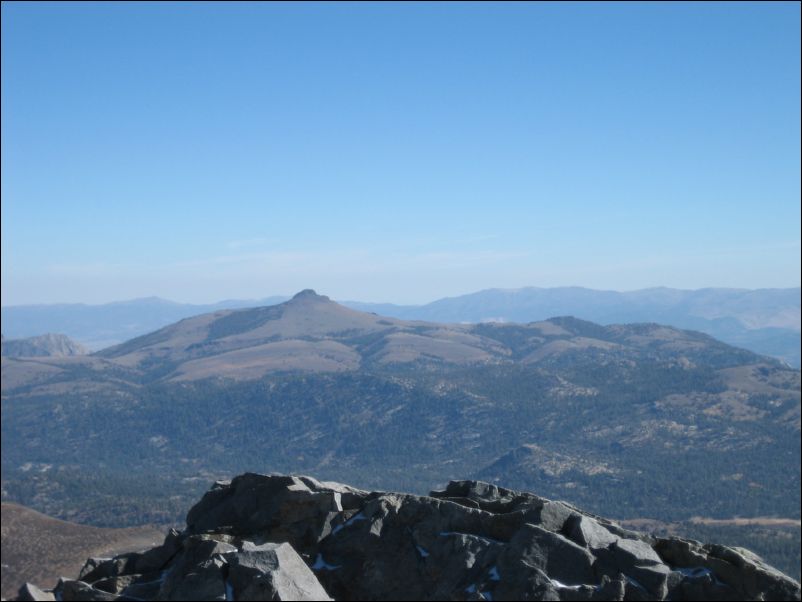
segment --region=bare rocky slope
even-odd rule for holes
[[[99,528],[55,519],[19,505],[3,502],[2,507],[2,518],[0,530],[0,540],[2,544],[2,596],[7,597],[14,595],[22,582],[29,581],[52,586],[60,575],[76,575],[87,556],[111,555],[139,549],[159,542],[163,536],[163,529],[145,526],[119,529]]]
[[[492,600],[800,600],[800,585],[746,550],[676,538],[663,538],[632,531],[567,504],[477,481],[451,481],[444,490],[431,492],[429,496],[365,491],[337,483],[296,476],[270,476],[249,473],[215,484],[188,513],[186,530],[169,532],[161,546],[108,559],[88,559],[77,580],[61,579],[53,591],[43,591],[30,584],[22,586],[18,600],[36,600]]]
[[[2,336],[2,350],[0,354],[5,357],[64,357],[89,354],[89,349],[62,334],[48,334],[22,339],[7,339]]]

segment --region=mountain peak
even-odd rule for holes
[[[292,301],[308,300],[321,301],[330,301],[330,298],[326,296],[317,294],[315,290],[311,289],[304,289],[292,297]]]

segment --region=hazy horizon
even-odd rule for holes
[[[436,4],[2,3],[2,306],[67,302],[102,303],[151,295],[190,304],[258,298],[312,287],[335,299],[416,304],[490,288],[579,286],[622,291],[650,288],[799,288],[800,284],[800,5],[791,3],[648,4]]]
[[[788,291],[802,288],[798,286],[749,288],[743,287],[702,287],[695,289],[686,289],[674,287],[659,286],[622,290],[607,288],[597,288],[575,285],[548,287],[531,285],[516,287],[491,287],[465,291],[450,295],[443,295],[411,303],[401,303],[391,299],[367,299],[350,296],[336,296],[323,289],[307,286],[297,290],[285,292],[271,292],[253,297],[225,297],[187,301],[155,295],[139,295],[127,298],[112,298],[108,300],[95,302],[75,301],[59,301],[44,303],[25,303],[10,305],[2,304],[2,307],[62,305],[103,305],[148,300],[153,299],[177,304],[196,305],[212,305],[229,301],[252,301],[256,302],[270,299],[289,298],[304,290],[314,290],[317,294],[326,296],[337,302],[354,302],[370,304],[386,304],[420,306],[444,299],[453,298],[491,291],[517,292],[532,289],[546,290],[567,289],[579,289],[597,292],[631,293],[665,289],[684,292],[697,292],[707,290],[721,290],[751,292],[774,290]]]

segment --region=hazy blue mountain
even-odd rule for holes
[[[344,301],[343,305],[362,311],[409,320],[423,320],[447,323],[512,322],[526,323],[563,315],[569,315],[602,324],[652,322],[701,331],[730,344],[781,359],[794,367],[800,367],[800,289],[715,289],[685,290],[657,288],[628,292],[603,291],[577,287],[547,288],[528,287],[519,289],[491,289],[457,297],[445,298],[420,306]],[[16,338],[39,335],[48,332],[62,332],[94,350],[113,345],[147,333],[184,318],[219,310],[269,305],[285,301],[287,296],[276,296],[258,300],[228,300],[206,305],[180,304],[154,297],[101,305],[36,305],[3,307],[2,314],[4,335]]]
[[[629,292],[601,291],[578,287],[546,288],[527,287],[519,289],[491,289],[456,297],[446,298],[421,306],[345,302],[349,307],[399,318],[443,322],[526,322],[542,320],[558,315],[569,315],[602,324],[641,322],[654,322],[703,332],[730,344],[782,359],[794,367],[800,367],[800,289],[715,289],[685,290],[657,288]]]
[[[288,298],[276,296],[258,300],[227,300],[212,304],[183,304],[155,297],[144,298],[98,305],[78,304],[53,304],[10,306],[2,307],[3,334],[10,338],[24,338],[52,332],[60,332],[94,350],[104,348],[157,329],[184,318],[218,310],[274,304],[284,301]]]

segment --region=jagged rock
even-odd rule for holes
[[[471,503],[462,505],[471,505],[490,512],[499,513],[505,513],[520,509],[521,504],[530,504],[540,508],[546,500],[530,494],[523,495],[518,492],[480,481],[462,480],[462,481],[450,481],[445,490],[439,491],[431,491],[430,496],[443,499],[450,499],[454,501],[467,500]]]
[[[432,491],[429,496],[452,501],[466,507],[477,507],[498,516],[517,516],[519,521],[515,526],[516,530],[525,522],[538,525],[550,531],[559,532],[563,530],[566,520],[577,510],[563,502],[549,500],[529,493],[515,491],[479,481],[451,481],[444,491]]]
[[[137,564],[142,555],[136,552],[118,555],[112,559],[89,558],[79,574],[79,580],[90,584],[99,580],[120,575],[133,574],[137,574]]]
[[[158,592],[158,599],[163,600],[226,600],[224,566],[225,562],[221,555],[238,550],[234,546],[203,536],[189,536],[183,543],[182,548],[175,558]]]
[[[626,577],[625,587],[624,600],[631,602],[650,602],[661,599],[647,590],[643,585],[630,577]]]
[[[611,579],[606,576],[603,576],[599,586],[591,599],[596,600],[624,600],[625,592],[625,579]]]
[[[39,601],[55,601],[56,599],[54,594],[50,591],[45,591],[30,583],[25,583],[20,588],[17,595],[17,600],[34,602]]]
[[[72,580],[60,579],[54,591],[56,599],[66,602],[77,602],[98,601],[102,602],[118,600],[119,596],[93,588],[90,584],[79,580]]]
[[[640,565],[645,566],[661,564],[662,560],[650,545],[642,541],[627,539],[618,539],[608,548],[621,566]]]
[[[745,550],[672,538],[657,538],[631,531],[567,504],[475,481],[456,481],[428,496],[363,491],[335,483],[320,482],[310,478],[246,474],[227,482],[218,482],[188,514],[186,531],[169,533],[163,544],[149,551],[87,561],[78,581],[61,581],[55,590],[63,599],[110,600],[256,599],[430,600],[799,600],[800,585]],[[38,594],[29,588],[28,599]]]
[[[155,581],[136,581],[132,583],[119,592],[121,597],[121,598],[145,600],[155,599],[159,593],[162,582],[162,580],[160,579]]]
[[[313,567],[329,593],[338,599],[396,599],[404,597],[423,600],[449,598],[457,591],[473,588],[478,592],[482,583],[494,584],[495,561],[504,542],[495,539],[486,529],[491,514],[473,507],[465,507],[448,500],[396,494],[385,494],[367,501],[364,507],[322,541]]]
[[[158,571],[153,573],[143,574],[120,575],[112,577],[105,578],[91,583],[92,587],[113,594],[120,594],[136,585],[146,584],[161,583],[161,575]],[[155,591],[158,591],[158,586]]]
[[[598,586],[592,586],[584,585],[571,587],[560,584],[557,588],[560,600],[577,601],[625,601],[626,583],[624,579],[617,579],[613,580],[605,575]]]
[[[563,502],[555,501],[546,501],[540,511],[540,515],[536,524],[547,530],[555,532],[561,532],[567,520],[574,513],[573,508]]]
[[[302,559],[288,543],[280,544],[268,543],[261,546],[244,546],[242,551],[224,555],[228,561],[228,583],[235,600],[249,601],[272,600],[293,600],[326,601],[331,600],[313,573]]]
[[[419,513],[428,509],[433,514],[438,506],[433,504],[427,508],[418,507],[405,496],[387,495],[370,500],[361,511],[342,524],[337,526],[327,538],[323,540],[312,567],[328,592],[337,599],[358,599],[369,596],[384,582],[388,597],[399,597],[408,588],[412,598],[420,596],[426,586],[422,582],[423,571],[418,562],[430,554],[439,534],[434,520]],[[408,532],[413,522],[421,524],[414,535]]]
[[[227,528],[232,535],[247,535],[264,541],[279,542],[289,542],[298,552],[309,553],[331,530],[330,521],[345,510],[356,508],[368,493],[338,484],[331,486],[307,477],[282,476],[270,477],[248,473],[235,478],[229,483],[220,483],[206,494],[187,514],[188,533],[201,533]]]
[[[608,547],[594,550],[596,561],[595,569],[598,574],[612,576],[623,574],[627,577],[628,596],[642,597],[644,591],[648,593],[648,598],[665,599],[669,588],[669,577],[672,573],[672,569],[663,563],[661,559],[649,544],[641,540],[625,539],[616,538]]]
[[[595,583],[595,576],[592,569],[594,557],[588,550],[555,533],[536,525],[527,525],[523,526],[502,553],[499,563],[499,568],[502,578],[506,575],[512,574],[523,565],[540,569],[552,579],[568,585],[578,585]]]
[[[168,533],[163,544],[142,553],[129,553],[120,555],[112,559],[94,558],[88,559],[79,573],[79,580],[92,585],[93,588],[110,593],[141,598],[153,597],[160,589],[160,572],[181,548],[182,536],[172,528]]]
[[[174,529],[170,529],[162,545],[146,551],[137,557],[135,561],[134,568],[137,573],[147,573],[160,570],[165,567],[181,547],[181,538],[179,532]]]
[[[669,590],[668,598],[679,601],[706,600],[737,600],[741,599],[734,590],[717,579],[713,573],[707,569],[701,568],[694,569],[680,569],[683,576],[682,580]]]
[[[744,599],[797,600],[801,598],[800,584],[762,561],[758,556],[746,550],[676,538],[657,538],[654,548],[666,562],[676,567],[682,567],[689,577],[680,586],[681,591],[692,590],[695,595],[701,588],[703,592],[710,591],[714,587],[719,590],[727,588]],[[710,573],[721,583],[705,587],[700,584],[700,578],[709,577]],[[694,571],[697,575],[696,581],[692,579]]]
[[[490,538],[501,541],[509,541],[521,528],[525,524],[540,524],[540,510],[528,509],[530,510],[522,510],[501,514],[484,513],[481,520],[482,525],[481,530]]]
[[[110,558],[101,558],[91,557],[87,559],[79,573],[78,579],[86,581],[91,583],[96,580],[112,576],[114,564],[114,560]]]
[[[512,568],[514,572],[504,573],[504,577],[493,591],[491,597],[495,599],[506,600],[560,600],[559,584],[554,583],[546,573],[540,569],[522,562]]]
[[[567,537],[579,545],[593,549],[598,549],[605,548],[619,539],[619,537],[613,534],[605,527],[592,518],[578,514],[572,513],[566,522],[564,526]]]

